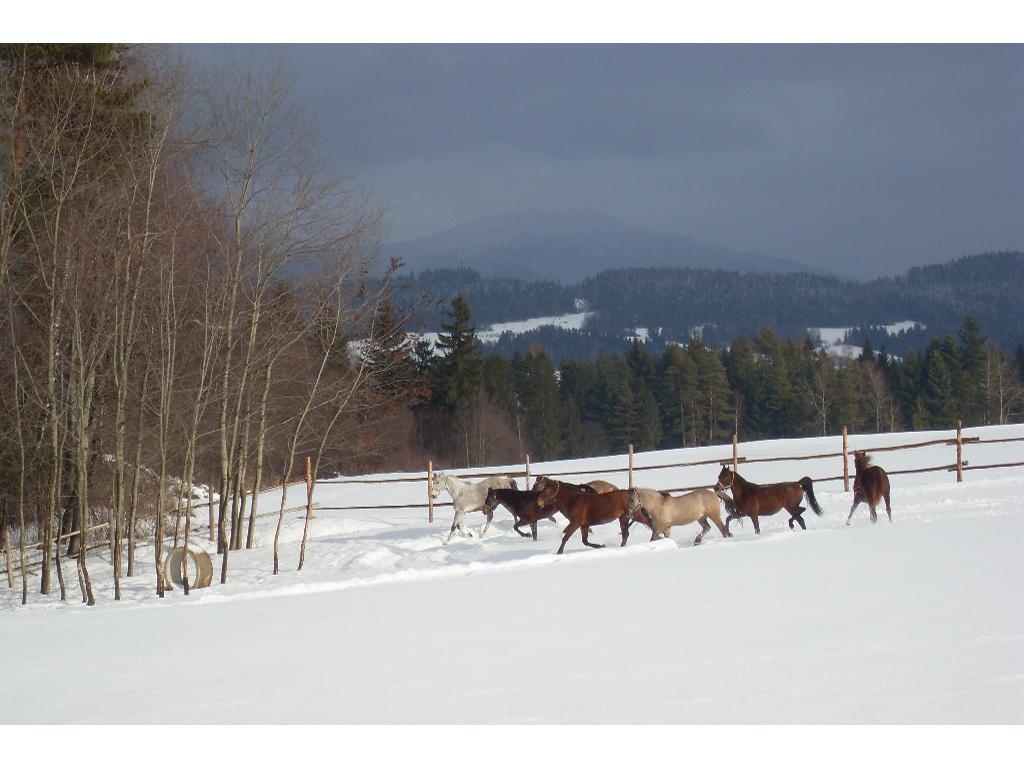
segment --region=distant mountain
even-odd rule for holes
[[[384,255],[400,257],[411,271],[463,267],[474,270],[485,278],[512,277],[524,280],[555,280],[561,282],[574,282],[606,270],[627,267],[715,268],[748,272],[828,274],[822,270],[791,260],[755,255],[701,242],[682,235],[656,232],[631,226],[608,215],[591,211],[557,211],[525,210],[519,212],[489,216],[461,224],[425,238],[386,244],[383,248]]]

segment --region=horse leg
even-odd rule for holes
[[[537,523],[536,519],[532,519],[530,523],[530,527],[532,535],[533,540],[537,542]]]
[[[892,522],[891,509],[890,500],[888,491],[883,494],[883,498],[885,502],[887,516],[890,523]]]
[[[650,541],[654,541],[665,533],[663,531],[660,527],[660,524],[653,519],[655,518],[650,518],[651,524],[651,536]]]
[[[750,514],[749,516],[752,521],[755,533],[755,534],[759,535],[760,533],[759,523],[757,514]]]
[[[802,530],[806,530],[806,526],[804,521],[800,512],[792,513],[791,511],[791,517],[789,521],[789,526],[792,531],[794,521],[798,523]]]
[[[589,542],[588,538],[590,526],[588,525],[582,525],[581,530],[582,538],[584,545],[593,548],[602,548],[605,546],[601,544],[594,544]]]
[[[707,521],[707,517],[705,516],[697,521],[701,527],[701,531],[696,537],[694,541],[693,545],[696,546],[700,544],[704,535],[710,530],[710,526]]]
[[[712,515],[708,515],[707,518],[709,518],[713,521],[723,537],[727,537],[731,536],[726,529],[721,520],[720,513],[716,510]]]
[[[620,546],[625,547],[628,538],[631,522],[625,514],[619,518],[621,534],[622,538]]]
[[[520,517],[515,517],[514,530],[522,537],[529,537],[530,534],[520,530],[520,525],[522,525],[523,521]],[[535,527],[535,523],[531,523],[531,527]]]
[[[742,516],[738,514],[729,513],[727,516],[725,524],[725,531],[724,535],[727,537],[731,537],[732,535],[729,529],[730,524],[733,520],[738,519]]]
[[[570,537],[579,527],[579,525],[570,521],[569,525],[564,530],[564,535],[559,548],[556,554],[563,554],[565,545]]]
[[[846,524],[848,527],[851,523],[852,517],[857,506],[861,503],[861,499],[855,497],[853,504],[851,507],[849,515],[847,519]]]
[[[482,538],[488,529],[492,521],[493,517],[493,510],[486,510],[485,508],[484,512],[486,517],[486,521],[479,535]]]
[[[456,511],[450,531],[448,535],[443,542],[446,546],[449,542],[457,527],[463,535],[465,535],[462,528],[462,519],[463,513]]]
[[[870,511],[870,519],[873,524],[878,522],[877,521],[876,503],[868,502]]]

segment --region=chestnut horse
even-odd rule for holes
[[[857,451],[854,455],[856,473],[853,487],[854,499],[846,524],[849,527],[855,509],[862,502],[866,502],[869,506],[871,523],[877,523],[876,507],[881,499],[884,499],[889,522],[892,522],[890,500],[890,486],[887,474],[880,466],[871,466],[871,456],[862,451]]]
[[[488,492],[484,505],[484,512],[489,515],[497,505],[501,505],[510,511],[514,519],[514,530],[521,536],[528,538],[531,534],[520,530],[520,526],[525,523],[529,523],[533,540],[537,541],[537,523],[539,518],[546,517],[556,523],[554,515],[556,511],[550,505],[546,508],[538,504],[538,499],[545,495],[548,501],[554,496],[555,488],[551,487],[542,492],[522,491],[511,489],[491,488]]]
[[[620,546],[625,546],[628,537],[631,520],[628,510],[630,495],[629,491],[619,490],[602,493],[574,490],[566,484],[541,476],[533,488],[542,492],[538,501],[538,506],[554,506],[569,520],[557,553],[563,554],[565,545],[574,532],[579,528],[585,546],[602,549],[604,545],[589,542],[589,531],[592,526],[608,523],[618,518],[622,537]],[[544,493],[553,487],[554,494]]]
[[[814,495],[812,481],[808,476],[798,481],[763,485],[755,484],[747,481],[724,465],[717,480],[716,494],[731,489],[735,510],[730,510],[725,525],[727,534],[731,520],[746,516],[751,518],[756,535],[760,533],[758,516],[770,516],[785,508],[790,514],[789,526],[792,530],[796,521],[804,531],[806,527],[801,514],[806,510],[800,504],[805,495],[813,510],[819,517],[824,513]]]

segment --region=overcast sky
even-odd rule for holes
[[[725,247],[804,261],[843,274],[866,277],[989,250],[1024,248],[1024,46],[626,46],[469,46],[339,45],[335,46],[278,46],[298,76],[299,96],[321,119],[323,135],[341,166],[357,161],[360,177],[390,209],[392,240],[418,238],[480,216],[529,208],[586,208],[604,211],[636,226],[681,233]],[[189,47],[189,54],[206,63],[253,50]]]

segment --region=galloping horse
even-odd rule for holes
[[[561,555],[568,540],[577,529],[581,530],[584,546],[603,549],[604,545],[589,542],[589,531],[592,526],[603,524],[619,519],[622,540],[620,546],[625,546],[628,537],[631,520],[628,510],[630,491],[618,490],[602,493],[572,490],[565,484],[542,476],[533,487],[543,493],[538,500],[539,507],[554,506],[569,520],[557,553]],[[548,493],[553,486],[554,493],[548,501]]]
[[[673,525],[681,525],[697,522],[701,525],[701,531],[694,540],[694,546],[699,545],[704,535],[710,530],[709,519],[713,521],[724,538],[731,536],[722,522],[720,514],[720,498],[712,491],[701,489],[676,497],[672,496],[666,492],[643,488],[631,489],[628,510],[632,519],[649,526],[652,530],[651,542],[657,538],[669,536]]]
[[[880,466],[871,466],[871,456],[862,451],[857,451],[854,455],[856,473],[853,487],[854,499],[846,524],[849,527],[855,509],[862,502],[867,502],[870,510],[870,519],[873,524],[877,522],[876,508],[880,499],[884,498],[888,520],[892,522],[890,500],[890,486],[887,474]]]
[[[549,502],[554,495],[556,489],[552,486],[541,492],[510,489],[492,488],[488,491],[484,506],[485,515],[499,505],[506,507],[512,514],[514,518],[514,529],[520,536],[528,537],[532,534],[532,539],[537,540],[537,523],[539,518],[545,517],[556,523],[554,515],[556,511],[549,505],[546,509],[542,504],[538,504],[538,500],[544,495]],[[530,524],[531,534],[520,530],[520,526],[525,523]]]
[[[469,536],[463,525],[463,518],[467,512],[483,511],[488,519],[480,533],[482,538],[492,520],[492,511],[484,508],[487,493],[492,488],[517,488],[515,481],[505,476],[491,476],[478,483],[467,482],[441,471],[432,476],[432,498],[436,499],[443,489],[448,491],[453,500],[455,514],[450,532],[443,542],[447,545],[457,527],[463,537]]]
[[[732,500],[735,507],[727,516],[725,527],[727,534],[731,520],[746,516],[751,517],[755,533],[760,534],[758,518],[775,514],[784,507],[790,514],[789,527],[794,529],[794,521],[798,523],[802,529],[807,529],[801,515],[806,509],[799,505],[805,495],[813,510],[819,517],[824,513],[814,495],[812,481],[808,476],[798,481],[765,485],[759,485],[747,481],[724,465],[718,477],[716,492],[720,497],[725,497],[724,491],[732,489]]]

